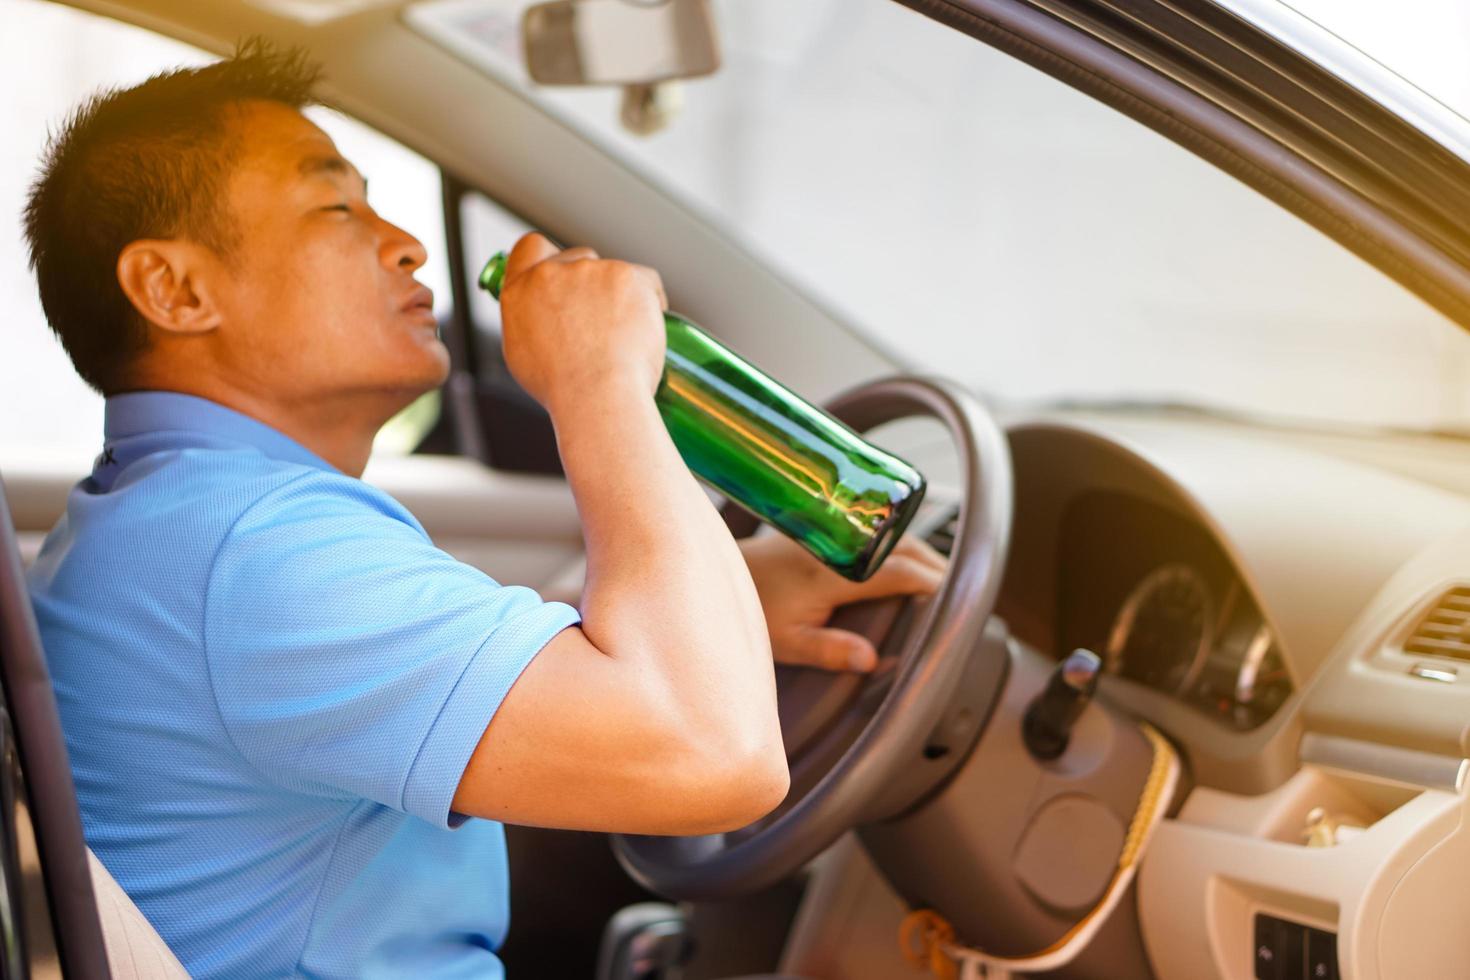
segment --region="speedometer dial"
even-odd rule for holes
[[[1196,682],[1212,638],[1212,604],[1208,588],[1200,575],[1187,564],[1167,564],[1146,575],[1130,592],[1115,620],[1107,641],[1105,670],[1169,692],[1183,692]]]
[[[1292,687],[1289,675],[1271,627],[1263,622],[1252,638],[1241,662],[1235,685],[1233,715],[1238,727],[1250,728],[1272,716],[1291,693]]]

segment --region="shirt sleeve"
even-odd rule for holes
[[[455,826],[449,805],[470,757],[495,712],[527,664],[554,635],[579,621],[577,610],[563,603],[545,602],[530,588],[503,585],[433,546],[417,522],[390,497],[346,477],[313,473],[265,496],[246,512],[220,546],[210,577],[204,619],[204,648],[224,728],[237,749],[267,778],[290,789],[332,796],[367,798],[442,826]]]

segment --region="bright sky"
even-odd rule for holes
[[[1470,2],[1458,0],[1285,0],[1285,5],[1314,20],[1465,117],[1470,119]]]

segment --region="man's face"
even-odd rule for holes
[[[235,248],[219,272],[215,299],[223,316],[218,348],[231,382],[278,401],[328,406],[362,401],[391,409],[442,383],[448,372],[448,352],[438,338],[430,292],[412,277],[427,257],[423,246],[409,234],[379,217],[367,203],[365,179],[339,154],[331,139],[299,112],[279,103],[245,102],[230,123],[242,147],[227,182],[227,206],[234,225]]]

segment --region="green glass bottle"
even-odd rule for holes
[[[862,581],[876,571],[912,518],[926,490],[923,476],[902,460],[870,444],[852,430],[788,390],[678,314],[665,313],[667,348],[664,375],[655,394],[655,403],[682,457],[697,476],[762,520],[781,530],[834,570],[851,580]],[[479,277],[479,286],[498,299],[508,257],[502,251],[491,258]]]

